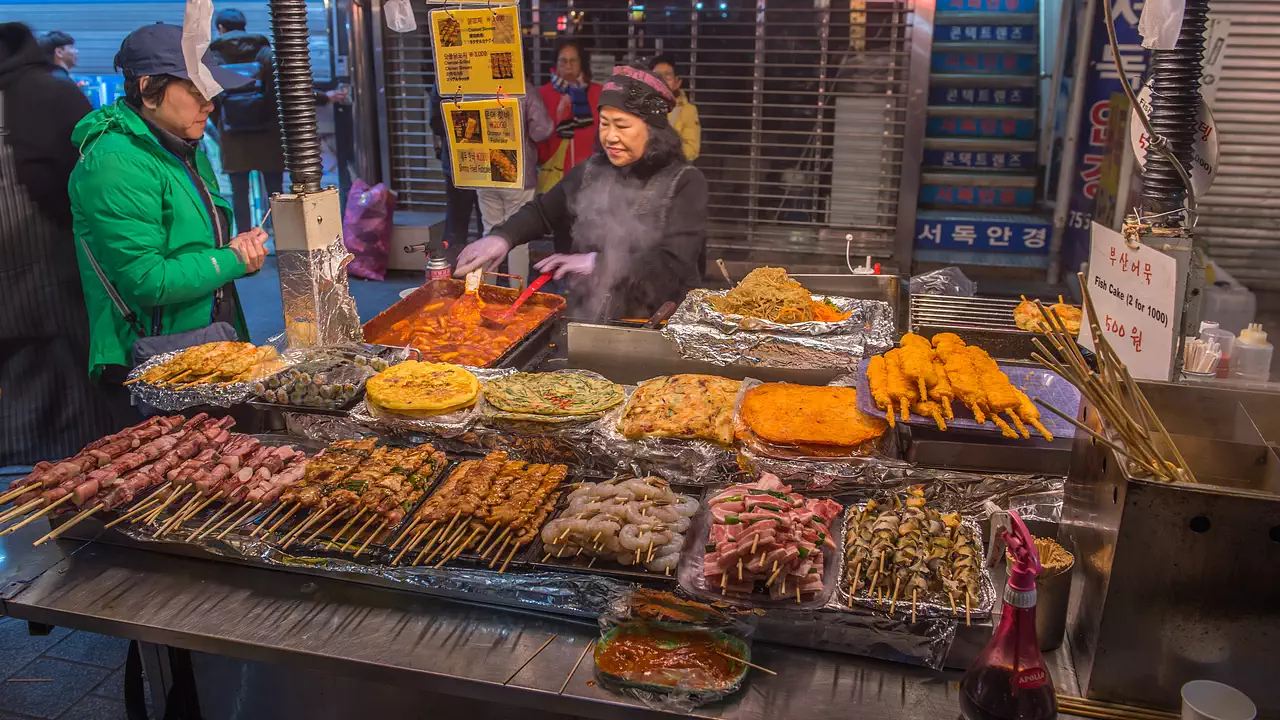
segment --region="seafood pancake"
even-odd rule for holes
[[[621,403],[626,397],[621,386],[604,379],[573,372],[552,372],[548,373],[519,373],[485,382],[485,397],[487,402],[500,410],[511,413],[556,416],[574,416],[600,413]]]
[[[784,445],[813,445],[851,448],[881,437],[889,426],[884,420],[865,415],[856,408],[856,389],[847,387],[813,386],[780,383],[766,383],[748,390],[744,395],[741,412],[744,424],[760,438],[768,442]]]
[[[633,439],[646,436],[706,440],[726,446],[732,446],[734,403],[742,382],[714,376],[697,374],[683,374],[651,379],[640,384],[632,396],[618,425],[618,430],[625,436]]]
[[[465,407],[475,402],[481,385],[475,375],[463,368],[455,365],[407,361],[387,369],[367,381],[366,389],[369,399],[378,406],[391,411],[424,412],[445,412]]]

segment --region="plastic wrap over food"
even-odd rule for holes
[[[329,247],[315,250],[280,250],[277,254],[286,337],[290,348],[329,345],[364,340],[355,300],[350,295],[346,265],[352,258],[339,235]]]
[[[692,289],[663,330],[664,336],[675,342],[682,356],[723,366],[731,364],[798,369],[821,369],[856,366],[858,359],[886,351],[894,346],[896,332],[893,309],[884,301],[845,298],[833,296],[814,296],[817,301],[829,301],[841,311],[851,313],[847,319],[839,322],[804,322],[785,324],[717,312],[704,300],[712,291]]]
[[[976,295],[977,283],[969,279],[959,267],[951,266],[914,276],[910,278],[910,294],[915,295],[934,295],[970,297]]]
[[[287,432],[291,435],[328,443],[344,440],[356,440],[380,434],[372,428],[349,417],[321,415],[307,412],[283,412]]]
[[[136,400],[164,412],[178,412],[189,408],[207,405],[227,408],[246,402],[254,397],[255,380],[230,383],[202,383],[185,387],[174,387],[154,385],[136,380],[153,368],[170,361],[190,348],[179,350],[154,356],[144,363],[134,368],[129,374],[129,390]],[[272,338],[260,348],[270,346],[279,350],[284,341],[284,335],[279,335]],[[290,361],[285,354],[274,359],[280,368],[288,367]]]
[[[627,403],[617,406],[594,424],[591,453],[598,458],[597,465],[614,470],[659,475],[676,484],[699,485],[715,485],[728,483],[739,471],[733,450],[708,441],[660,437],[627,438],[617,428]],[[627,387],[628,395],[635,388]]]
[[[472,406],[456,411],[428,417],[412,417],[379,409],[372,406],[367,397],[354,406],[348,416],[359,423],[378,429],[396,432],[423,433],[443,438],[456,438],[471,428],[479,417],[480,396]],[[515,369],[490,369],[469,367],[465,368],[477,377],[481,382],[516,373]]]

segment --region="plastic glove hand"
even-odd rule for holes
[[[584,254],[554,254],[537,263],[534,268],[543,273],[549,272],[553,273],[553,279],[559,280],[568,275],[589,275],[593,273],[597,254],[593,252]]]
[[[491,271],[497,268],[510,251],[510,245],[506,239],[496,235],[488,235],[466,246],[460,253],[454,273],[454,277],[463,277],[476,268],[482,268]]]

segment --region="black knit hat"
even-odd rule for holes
[[[614,66],[612,78],[604,85],[600,95],[599,107],[612,106],[641,117],[649,124],[658,127],[668,127],[668,115],[675,106],[675,97],[663,81],[648,70],[637,66]]]

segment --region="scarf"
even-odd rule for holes
[[[592,118],[592,110],[589,103],[587,83],[581,80],[572,83],[553,73],[551,80],[552,87],[562,95],[569,95],[572,102],[572,110],[574,118]]]

